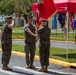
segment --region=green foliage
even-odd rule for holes
[[[35,0],[24,0],[24,4],[23,7],[24,7],[23,11],[23,15],[26,20],[27,18],[27,16],[32,14],[31,8],[32,4],[34,1]]]
[[[7,15],[13,14],[14,10],[14,0],[3,0],[1,1],[0,2],[0,13],[2,14],[6,14],[4,15],[8,14]]]
[[[32,3],[36,2],[36,0],[0,0],[0,14],[5,14],[9,15],[15,12],[20,12],[27,15],[31,14],[31,7]]]

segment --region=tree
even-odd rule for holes
[[[0,9],[1,14],[6,14],[4,15],[8,14],[7,15],[13,14],[14,10],[14,1],[16,0],[1,0],[0,3],[0,7],[1,11]]]
[[[35,0],[23,0],[24,4],[23,2],[23,15],[27,22],[27,16],[32,14],[31,7],[33,2],[34,3],[37,1]]]
[[[19,11],[23,13],[24,14],[28,15],[31,14],[31,7],[32,3],[36,2],[36,0],[0,0],[0,14],[8,14],[6,15],[10,14],[9,15],[13,13],[14,12],[19,12]]]
[[[11,15],[15,12],[16,13],[17,12],[19,17],[18,21],[19,23],[18,24],[20,27],[20,14],[23,14],[23,16],[26,20],[27,22],[27,16],[32,14],[31,8],[32,4],[33,3],[37,1],[35,0],[0,0],[0,14]]]

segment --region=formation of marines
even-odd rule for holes
[[[45,72],[47,71],[49,64],[49,60],[50,46],[50,32],[51,34],[50,30],[51,31],[49,27],[48,28],[47,23],[48,21],[44,19],[42,21],[42,27],[40,27],[37,31],[36,27],[37,26],[33,24],[33,18],[34,17],[30,16],[28,18],[28,23],[24,26],[25,40],[25,44],[24,49],[26,57],[25,56],[26,64],[26,68],[36,69],[35,68],[34,64],[33,66],[35,54],[36,48],[36,40],[37,42],[39,38],[40,45],[39,43],[39,51],[40,61],[41,67],[42,68],[38,69],[38,71]],[[12,17],[8,17],[6,20],[6,22],[3,26],[1,32],[1,37],[2,51],[2,60],[3,68],[1,69],[6,70],[12,70],[12,69],[8,67],[9,62],[10,60],[12,48],[12,29],[13,25],[11,25],[12,19]]]

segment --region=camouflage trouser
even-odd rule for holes
[[[10,60],[12,48],[12,44],[2,44],[2,64],[8,65]]]
[[[24,50],[25,50],[26,56],[26,62],[27,64],[31,64],[32,66],[34,59],[35,55],[36,45],[34,44],[28,44],[26,43]]]
[[[40,47],[39,51],[40,59],[41,66],[45,66],[43,65],[48,66],[49,64],[49,58],[50,48],[50,44],[49,43],[45,45],[40,45],[39,49]]]

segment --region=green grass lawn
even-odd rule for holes
[[[76,50],[69,49],[68,52],[68,57],[70,58],[66,59],[66,49],[61,48],[57,48],[51,47],[50,50],[50,58],[56,59],[64,61],[71,62],[75,63],[76,61]],[[24,53],[24,46],[22,45],[13,45],[13,48],[11,48],[15,51],[22,52]],[[36,55],[39,55],[39,47],[36,47]]]
[[[61,34],[56,36],[56,35],[54,35],[55,33],[54,34],[52,33],[50,37],[51,40],[55,40],[55,41],[66,41],[66,38],[64,38],[61,33]],[[17,32],[13,32],[13,34],[12,37],[13,39],[24,39],[24,32],[21,32],[20,33],[19,32],[17,33]],[[69,41],[73,41],[74,42],[75,39],[74,37],[72,37],[72,34],[69,34],[69,38],[68,39]],[[54,36],[53,35],[54,35]]]
[[[13,30],[23,30],[24,27],[13,27]],[[3,26],[0,26],[0,30],[2,27]]]
[[[12,38],[15,39],[24,39],[24,33],[20,33],[14,32],[12,34]]]

